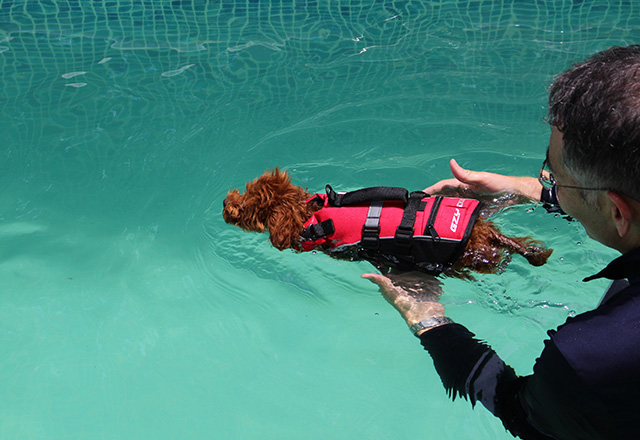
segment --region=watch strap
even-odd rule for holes
[[[420,321],[409,326],[410,331],[415,335],[418,336],[416,333],[424,329],[429,329],[454,322],[452,320],[444,316],[439,316],[437,317],[433,317]]]

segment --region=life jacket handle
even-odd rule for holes
[[[385,200],[392,200],[401,201],[406,205],[409,199],[409,193],[405,188],[395,187],[370,187],[344,193],[338,193],[334,191],[330,185],[326,185],[326,191],[330,205],[337,207],[347,206],[357,204]]]

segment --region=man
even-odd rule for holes
[[[379,285],[384,296],[399,311],[431,356],[444,385],[451,394],[467,397],[473,403],[479,401],[501,420],[511,433],[525,439],[640,439],[640,433],[640,302],[640,46],[612,48],[597,54],[558,77],[551,86],[549,102],[550,142],[539,178],[516,177],[464,170],[452,159],[451,166],[454,178],[440,182],[425,190],[430,193],[456,187],[487,193],[506,191],[523,194],[534,200],[554,203],[581,223],[590,237],[623,254],[599,273],[584,280],[605,277],[615,281],[596,309],[569,319],[549,336],[530,376],[520,377],[487,345],[476,340],[466,328],[447,319],[442,305],[434,301],[419,301],[379,274],[362,275]]]

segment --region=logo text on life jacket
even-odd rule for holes
[[[452,221],[450,226],[450,230],[455,233],[457,229],[460,217],[461,214],[459,209],[457,207],[452,218]]]
[[[459,209],[457,208],[465,206],[464,205],[464,201],[465,200],[461,199],[456,203],[456,208],[454,213],[450,227],[450,230],[455,233],[457,229],[461,214]]]

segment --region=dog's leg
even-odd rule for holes
[[[496,231],[491,239],[498,244],[505,247],[510,251],[522,255],[532,266],[540,266],[546,263],[553,250],[545,248],[541,243],[531,239],[528,237],[507,237]]]

